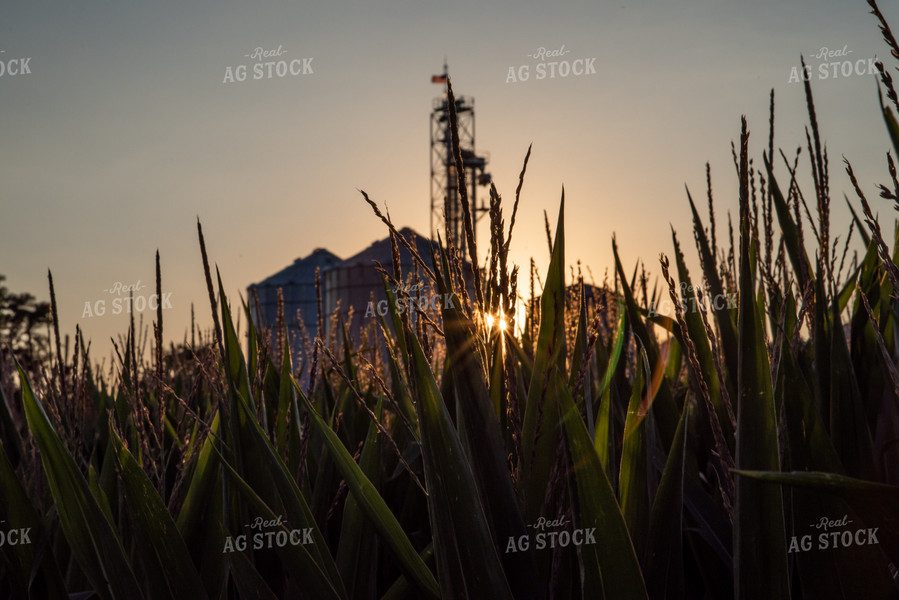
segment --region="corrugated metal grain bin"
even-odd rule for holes
[[[310,337],[315,337],[317,330],[317,304],[315,286],[315,273],[317,267],[323,273],[340,262],[340,258],[327,250],[319,248],[315,250],[307,257],[298,259],[289,266],[259,283],[250,285],[248,289],[248,300],[255,324],[261,329],[273,328],[277,320],[278,288],[283,290],[285,320],[288,326],[288,333],[294,358],[299,358],[298,338],[300,331],[297,325],[297,311]],[[272,331],[271,340],[273,345],[277,338],[276,332]]]

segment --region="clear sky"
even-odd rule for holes
[[[209,310],[196,234],[196,216],[202,220],[211,261],[218,264],[231,297],[321,246],[347,258],[386,234],[356,189],[388,204],[395,221],[426,233],[429,226],[429,112],[442,87],[429,82],[447,58],[456,93],[475,98],[478,152],[490,153],[489,169],[510,210],[521,162],[530,143],[534,143],[513,244],[513,259],[524,267],[533,255],[543,270],[548,262],[542,210],[555,219],[562,184],[566,191],[567,259],[589,263],[598,281],[611,262],[611,236],[615,232],[628,269],[641,257],[656,275],[658,252],[671,253],[669,224],[675,226],[690,256],[694,254],[684,184],[704,200],[705,162],[710,161],[718,206],[719,241],[724,239],[725,207],[735,211],[737,189],[729,142],[738,139],[741,113],[749,118],[752,154],[759,161],[767,139],[768,93],[776,88],[776,144],[791,154],[804,141],[805,103],[801,84],[788,82],[803,53],[811,67],[819,119],[831,159],[834,234],[849,226],[842,193],[852,194],[839,157],[847,155],[883,218],[893,219],[892,209],[876,196],[873,184],[888,181],[884,153],[890,146],[878,111],[874,75],[822,76],[818,64],[889,55],[865,2],[838,0],[654,0],[643,2],[445,2],[385,0],[317,3],[277,2],[53,2],[9,0],[0,5],[0,63],[28,57],[26,74],[0,76],[0,270],[12,290],[47,298],[46,270],[53,270],[63,330],[71,334],[79,323],[98,348],[127,325],[127,314],[111,315],[112,285],[141,283],[152,294],[155,250],[161,253],[164,289],[172,294],[164,319],[168,337],[183,338],[192,301],[205,324]],[[566,54],[544,61],[585,59],[596,71],[581,75],[538,79],[539,48]],[[302,75],[253,79],[254,49],[282,52],[261,62],[284,60]],[[106,315],[85,316],[85,302],[107,301]],[[249,69],[246,81],[224,82],[239,64]],[[530,79],[510,82],[509,70],[525,66]],[[882,1],[887,16],[899,30],[899,9]],[[846,52],[838,58],[816,58],[822,48]],[[811,194],[808,162],[802,161],[804,190]]]

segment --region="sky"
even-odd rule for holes
[[[848,157],[881,218],[893,220],[892,208],[876,196],[875,184],[888,181],[885,154],[890,145],[878,109],[875,76],[867,73],[867,58],[889,56],[866,2],[825,0],[586,2],[446,2],[379,0],[367,2],[116,2],[89,0],[80,3],[7,1],[0,5],[0,63],[27,66],[28,73],[0,76],[0,269],[10,290],[48,299],[47,270],[52,270],[63,333],[73,334],[77,323],[100,350],[128,327],[126,310],[113,315],[112,303],[124,286],[138,286],[135,296],[153,294],[155,251],[161,255],[166,339],[182,340],[189,323],[191,302],[202,324],[211,323],[196,230],[201,220],[211,261],[218,266],[233,303],[246,289],[321,246],[348,258],[387,233],[362,200],[360,189],[388,208],[397,224],[429,232],[429,118],[433,100],[444,91],[429,80],[448,63],[456,94],[475,98],[476,150],[489,156],[488,168],[509,212],[523,158],[533,144],[512,245],[512,257],[525,273],[531,256],[543,272],[548,262],[543,210],[554,224],[563,185],[566,192],[566,260],[589,265],[598,282],[612,265],[611,240],[615,234],[627,271],[641,258],[653,276],[659,274],[658,254],[672,252],[671,226],[692,257],[691,222],[684,185],[703,203],[706,161],[711,164],[721,241],[727,209],[736,214],[737,182],[729,144],[739,139],[741,114],[749,119],[751,153],[758,165],[767,142],[769,92],[776,90],[775,144],[791,156],[804,141],[807,116],[802,84],[789,81],[803,54],[809,64],[819,123],[830,156],[833,231],[844,236],[849,224],[842,193],[855,200],[840,157]],[[580,75],[549,77],[551,61],[580,59],[593,67]],[[805,150],[799,178],[807,194],[813,193]],[[268,78],[264,63],[283,60],[289,72]],[[886,17],[899,28],[899,10],[882,2]],[[244,82],[235,77],[240,64],[248,70]],[[774,171],[786,186],[783,163]],[[270,57],[254,58],[258,47]],[[264,77],[253,78],[256,63]],[[538,80],[540,61],[547,75]],[[850,60],[850,76],[840,70]]]

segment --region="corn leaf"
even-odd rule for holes
[[[308,410],[314,427],[324,441],[326,448],[359,506],[397,557],[403,570],[418,584],[422,591],[435,597],[439,595],[437,583],[430,571],[420,558],[397,520],[372,483],[352,457],[337,435],[325,422],[305,396],[299,386],[295,384],[296,393]]]
[[[0,521],[6,531],[14,529],[21,531],[18,537],[28,539],[31,543],[4,544],[2,548],[8,567],[6,572],[9,584],[17,597],[28,598],[52,598],[65,596],[65,587],[58,566],[47,542],[48,530],[41,521],[38,513],[16,475],[2,443],[0,443],[0,498],[4,498],[0,505]]]
[[[98,505],[75,461],[63,445],[42,407],[34,395],[24,371],[18,367],[24,411],[30,429],[41,455],[41,459],[60,520],[60,524],[75,558],[94,587],[94,591],[102,598],[118,598],[141,599],[143,595],[116,532]]]
[[[583,592],[585,598],[630,599],[637,600],[647,597],[645,584],[629,533],[619,506],[586,427],[559,372],[554,370],[552,385],[559,400],[565,435],[571,459],[573,474],[576,485],[579,513],[576,517],[578,527],[589,529],[595,527],[600,530],[601,540],[595,544],[586,544],[580,547],[580,558],[582,562]]]
[[[532,376],[529,384],[522,429],[523,472],[527,505],[526,514],[528,520],[533,523],[539,518],[560,433],[558,429],[559,416],[556,402],[547,394],[549,379],[553,365],[561,371],[565,371],[565,315],[564,198],[563,193],[549,268],[540,302],[541,316]]]
[[[185,544],[164,503],[142,469],[114,431],[111,431],[111,441],[115,449],[115,457],[124,487],[125,495],[136,531],[143,543],[148,544],[160,565],[171,597],[207,598],[203,585]]]
[[[417,400],[428,501],[441,592],[443,597],[463,600],[467,598],[485,598],[508,599],[512,598],[478,493],[474,475],[464,453],[461,442],[448,413],[426,359],[416,338],[410,336],[410,353],[417,390]]]
[[[741,469],[774,471],[780,468],[776,418],[772,385],[764,332],[764,321],[756,301],[754,277],[751,262],[749,192],[747,155],[748,137],[744,119],[740,161],[740,198],[739,335],[740,343],[738,379],[739,396],[736,465]],[[786,600],[789,596],[789,587],[783,500],[780,489],[762,486],[759,482],[737,476],[734,527],[735,594],[737,600],[759,599]]]
[[[690,402],[685,402],[675,435],[674,443],[669,452],[657,494],[653,504],[650,520],[648,542],[648,557],[646,563],[645,576],[649,597],[653,600],[678,600],[685,597],[685,583],[683,557],[683,494],[684,466],[686,455],[686,442],[688,434],[688,414],[691,406]]]

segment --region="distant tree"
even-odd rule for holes
[[[28,293],[12,293],[2,284],[6,277],[0,274],[0,349],[11,348],[20,361],[33,364],[46,356],[49,349],[49,341],[46,335],[40,330],[50,322],[50,305],[46,302],[36,302],[35,297]]]

